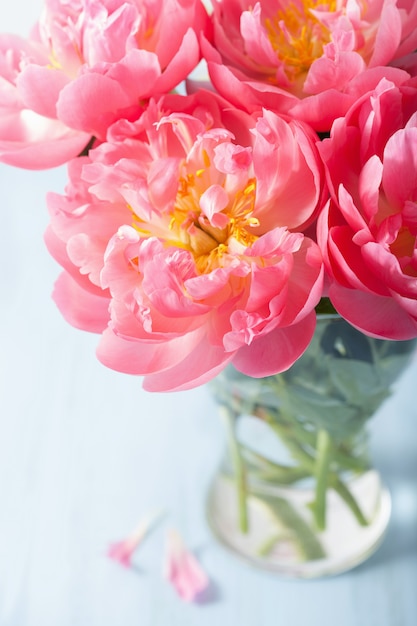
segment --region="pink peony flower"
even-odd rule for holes
[[[181,537],[178,532],[174,530],[170,530],[167,535],[166,553],[164,567],[164,576],[174,587],[180,597],[188,602],[195,600],[199,594],[205,590],[209,584],[208,578],[193,554],[187,550]]]
[[[66,318],[76,326],[103,333],[97,355],[105,365],[122,372],[145,376],[144,387],[155,392],[187,389],[206,382],[232,361],[239,370],[254,376],[264,376],[288,368],[308,346],[316,323],[314,310],[322,291],[322,259],[317,245],[300,231],[310,224],[322,202],[321,166],[315,147],[315,136],[309,128],[267,111],[250,116],[209,93],[200,92],[193,97],[167,96],[157,106],[152,104],[136,123],[119,122],[109,130],[109,141],[90,151],[89,156],[69,164],[70,182],[65,196],[50,195],[51,225],[46,237],[49,250],[68,272],[56,283],[55,300]]]
[[[141,104],[151,97],[166,93],[175,88],[198,63],[200,56],[197,34],[207,29],[208,16],[200,0],[78,0],[70,3],[65,0],[46,0],[42,16],[28,41],[8,35],[0,36],[0,160],[18,166],[35,169],[58,165],[79,154],[93,136],[101,140],[105,139],[107,128],[117,119],[129,117],[136,118],[141,109]],[[175,29],[171,26],[175,15]]]
[[[417,89],[411,86],[399,88],[384,78],[371,95],[361,99],[348,113],[346,117],[335,121],[329,138],[320,145],[322,157],[326,165],[332,199],[319,219],[318,237],[330,279],[329,296],[339,313],[360,330],[373,336],[399,340],[417,337],[417,204]]]
[[[417,49],[417,4],[411,0],[371,0],[364,2],[353,0],[332,0],[326,3],[319,0],[263,0],[253,3],[248,0],[214,0],[214,49],[208,44],[204,44],[204,54],[207,60],[211,79],[218,91],[233,101],[250,108],[261,105],[285,112],[311,123],[318,131],[327,131],[335,118],[343,115],[356,100],[368,90],[374,88],[383,76],[399,82],[405,79],[404,73],[385,67],[393,61]]]
[[[53,101],[49,114],[32,109],[24,100],[24,95],[18,86],[18,80],[25,68],[31,64],[35,67],[41,67],[49,62],[42,47],[35,41],[26,41],[17,36],[4,35],[0,37],[0,160],[10,165],[32,169],[41,169],[50,167],[64,162],[81,152],[90,139],[90,134],[69,128],[57,118]],[[49,84],[46,92],[50,92]]]

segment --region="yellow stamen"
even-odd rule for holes
[[[285,10],[280,9],[274,17],[265,19],[265,27],[270,41],[279,59],[283,62],[286,73],[289,80],[294,80],[302,73],[307,72],[313,62],[323,54],[324,45],[330,42],[330,32],[310,11],[324,5],[322,0],[299,0],[290,2]],[[326,10],[333,13],[336,9],[336,0],[331,0],[327,4]]]
[[[210,159],[208,154],[206,150],[203,150],[202,153],[204,163],[207,169],[210,165]]]
[[[149,222],[143,220],[136,215],[129,205],[133,215],[132,224],[136,231],[144,238],[155,236],[164,241],[166,247],[175,247],[187,250],[193,255],[197,270],[201,273],[207,273],[226,262],[227,255],[229,248],[229,242],[234,241],[233,245],[240,244],[242,248],[251,246],[259,236],[252,230],[259,226],[259,220],[253,216],[256,194],[256,179],[248,179],[246,186],[231,199],[230,203],[221,213],[229,218],[223,227],[214,226],[207,217],[200,210],[200,199],[207,187],[201,180],[201,176],[206,170],[202,168],[193,173],[185,173],[179,178],[177,194],[174,206],[169,215],[163,215]],[[207,152],[203,150],[202,154],[204,162],[210,162]]]
[[[53,49],[52,48],[49,57],[49,63],[47,66],[48,69],[61,70],[63,69],[61,64],[58,59]]]
[[[249,183],[243,191],[244,195],[248,195],[252,194],[255,190],[256,189],[256,185],[255,181],[253,181]]]

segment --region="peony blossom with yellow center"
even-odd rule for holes
[[[67,270],[58,281],[54,296],[65,317],[77,326],[103,333],[97,352],[101,362],[117,370],[145,376],[144,386],[151,391],[185,390],[211,379],[230,362],[242,371],[254,376],[263,376],[288,368],[308,345],[315,327],[315,307],[322,294],[322,260],[317,244],[303,234],[321,207],[323,180],[313,131],[299,122],[288,121],[267,110],[250,117],[207,91],[189,97],[169,96],[150,106],[137,123],[118,123],[110,130],[109,140],[93,150],[84,160],[70,165],[71,183],[65,196],[50,196],[51,225],[47,235],[48,248]]]
[[[410,77],[405,71],[398,69],[402,58],[417,49],[417,5],[411,0],[327,0],[259,0],[253,3],[248,0],[215,0],[213,4],[214,46],[205,41],[203,48],[211,79],[217,90],[237,105],[246,107],[248,111],[264,106],[308,122],[318,131],[329,131],[333,121],[344,114],[359,97],[376,86],[381,78],[385,77],[400,85]]]

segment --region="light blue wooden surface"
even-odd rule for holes
[[[349,573],[330,579],[308,582],[285,580],[247,567],[222,550],[211,537],[204,518],[204,493],[222,451],[223,435],[213,402],[204,388],[181,394],[153,395],[141,391],[140,380],[115,373],[101,366],[93,355],[98,338],[67,326],[49,296],[59,270],[46,251],[41,237],[48,221],[44,198],[48,190],[60,191],[65,183],[65,170],[31,173],[1,166],[0,306],[0,626],[241,626],[415,626],[417,622],[417,408],[415,400],[417,360],[402,379],[396,393],[373,422],[375,459],[392,491],[394,514],[385,543],[369,561]],[[202,604],[187,606],[161,577],[164,532],[171,525],[179,529],[212,579],[211,590]],[[165,508],[166,518],[137,554],[134,571],[127,571],[107,559],[105,553],[108,542],[126,535],[149,508]],[[12,6],[3,1],[0,8],[0,29],[24,33],[37,14],[40,0],[19,0]]]

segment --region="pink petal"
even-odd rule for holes
[[[359,330],[373,337],[397,340],[405,340],[415,338],[417,334],[417,320],[411,318],[405,310],[390,296],[386,297],[376,294],[343,287],[337,284],[332,284],[329,289],[329,296],[336,310],[350,323]]]
[[[284,328],[279,328],[258,338],[249,345],[239,349],[233,360],[233,364],[237,370],[249,376],[259,378],[272,375],[287,370],[303,353],[308,346],[313,336],[316,324],[316,313],[312,312],[300,322]]]
[[[60,276],[56,282],[53,297],[64,318],[74,327],[91,332],[100,333],[106,328],[109,321],[109,315],[108,311],[109,301],[106,297],[97,296],[81,288],[77,282],[68,274],[64,272]]]
[[[382,9],[375,41],[372,56],[369,62],[369,67],[384,66],[388,65],[390,61],[394,58],[397,50],[401,42],[402,36],[402,22],[400,10],[394,3],[384,2]]]
[[[143,382],[143,388],[148,391],[157,392],[184,391],[204,384],[211,380],[232,361],[234,353],[229,354],[225,352],[223,346],[211,346],[205,337],[186,356],[173,367],[164,371],[153,374],[147,375]]]
[[[134,553],[142,542],[151,529],[159,519],[160,513],[155,514],[149,514],[142,519],[136,528],[126,539],[110,543],[107,553],[108,557],[118,562],[125,567],[130,567],[132,558]]]
[[[94,3],[87,3],[85,8],[86,14],[84,33],[84,46],[83,53],[90,66],[103,61],[111,63],[116,63],[124,56],[127,46],[132,44],[132,40],[137,31],[140,18],[138,11],[134,5],[125,3],[111,12],[106,10],[104,7]]]
[[[177,52],[155,83],[153,95],[167,93],[173,89],[181,83],[196,66],[200,57],[200,53],[199,46],[195,32],[190,28],[184,36],[183,40]]]
[[[362,254],[368,270],[375,274],[376,278],[385,285],[389,289],[398,294],[407,297],[417,300],[417,281],[415,276],[405,274],[402,270],[399,260],[390,250],[387,246],[373,242],[369,242],[362,246]]]
[[[261,7],[260,3],[256,3],[253,9],[247,11],[243,11],[240,22],[241,33],[244,40],[246,54],[254,59],[257,64],[268,66],[277,64],[277,55],[273,48],[264,28],[261,21]]]
[[[384,151],[382,184],[388,201],[395,210],[401,210],[406,200],[416,198],[417,190],[417,181],[416,177],[417,165],[417,128],[410,128],[406,129],[402,129],[393,134],[387,142]]]
[[[323,276],[324,272],[322,255],[317,245],[307,238],[304,238],[303,244],[298,252],[293,255],[293,264],[288,282],[286,294],[286,306],[281,319],[281,324],[292,324],[302,319],[308,311],[317,305],[322,295],[323,287]]]
[[[207,217],[211,225],[218,228],[224,228],[229,222],[227,215],[221,213],[227,206],[229,202],[228,194],[222,186],[215,184],[217,185],[212,185],[204,191],[200,198],[200,207],[202,211]]]
[[[332,227],[328,234],[328,250],[332,265],[337,269],[337,280],[345,285],[359,290],[372,291],[384,296],[388,295],[388,290],[382,281],[372,273],[368,269],[363,260],[360,247],[351,242],[355,234],[348,226]]]
[[[40,116],[30,110],[24,110],[12,115],[0,118],[0,161],[13,166],[33,170],[47,169],[61,165],[78,155],[87,144],[90,138],[89,134],[71,130],[57,120],[53,120]]]
[[[206,574],[194,556],[185,546],[181,537],[177,531],[170,530],[167,535],[167,539],[165,561],[163,571],[165,577],[173,586],[180,597],[187,602],[191,602],[195,600],[199,594],[207,588],[209,584],[209,580]]]
[[[345,115],[351,105],[354,103],[355,99],[351,94],[341,92],[335,89],[329,89],[313,96],[308,96],[300,100],[294,98],[289,108],[290,115],[295,118],[311,124],[315,130],[325,132],[330,129],[334,119]]]
[[[212,25],[203,2],[176,0],[163,0],[163,2],[154,3],[158,21],[156,29],[158,36],[155,42],[155,50],[158,56],[162,68],[167,67],[187,37],[190,26],[198,37],[201,33],[205,33],[210,36]],[[173,18],[175,21],[175,29],[173,29]],[[146,33],[145,34],[144,44],[146,40]]]
[[[227,174],[245,175],[252,162],[251,148],[247,148],[230,143],[220,143],[214,150],[214,163],[217,169],[218,170]]]
[[[175,200],[178,188],[179,162],[177,158],[164,158],[156,159],[150,166],[147,180],[149,199],[153,206],[163,212],[165,208],[170,208]]]
[[[131,558],[133,553],[137,546],[135,545],[131,545],[128,540],[124,540],[120,541],[111,543],[108,549],[107,554],[109,558],[118,562],[125,567],[128,568],[131,566]]]
[[[345,87],[355,76],[364,71],[366,66],[362,58],[358,53],[351,51],[339,51],[335,55],[336,59],[331,54],[326,54],[314,61],[308,73],[307,78],[304,84],[304,91],[309,95],[322,93],[334,89],[341,92],[345,91]],[[327,46],[325,52],[329,49]]]
[[[57,117],[56,105],[61,91],[70,81],[64,72],[57,70],[31,64],[23,70],[17,80],[17,86],[22,97],[25,107],[30,109],[39,114],[48,117],[53,118]]]
[[[384,168],[380,159],[377,155],[372,155],[364,165],[360,173],[358,184],[358,189],[364,214],[368,222],[374,218],[378,211],[379,205],[379,197],[381,180]],[[349,217],[353,214],[359,223],[361,220],[361,215],[354,205],[353,200],[346,190],[341,186],[339,193],[341,207],[345,217],[350,226],[354,228],[353,224]],[[350,206],[350,211],[343,210],[345,204],[342,195]],[[357,229],[366,228],[366,223],[363,219],[363,224],[358,224]]]
[[[68,254],[65,242],[60,239],[50,225],[44,235],[44,241],[49,252],[52,256],[66,271],[72,278],[76,282],[79,284],[80,288],[89,292],[93,295],[101,297],[109,297],[110,293],[90,281],[89,277],[81,273],[79,267],[74,265]]]
[[[121,87],[128,98],[131,105],[143,98],[148,98],[157,94],[158,92],[155,86],[161,75],[161,67],[157,56],[151,51],[134,49],[128,52],[124,58],[119,62],[109,67],[105,75]]]
[[[89,73],[81,76],[75,81],[66,86],[61,92],[57,106],[57,117],[69,127],[84,131],[101,138],[105,138],[107,127],[119,117],[121,112],[132,104],[122,87],[114,80],[106,76],[95,73]]]
[[[184,384],[185,380],[193,380],[201,374],[200,370],[210,369],[210,355],[207,356],[207,361],[202,362],[201,356],[202,352],[198,350],[201,340],[201,331],[188,332],[181,336],[163,340],[153,339],[150,333],[147,339],[137,338],[133,335],[125,338],[109,327],[104,332],[97,350],[97,357],[105,365],[117,371],[137,375],[147,375],[151,381],[154,377],[160,382],[160,390],[166,391],[176,387],[180,384]],[[220,361],[219,356],[225,358],[223,350],[218,350],[216,364]],[[188,362],[191,358],[194,354],[195,361],[188,368]],[[141,326],[137,321],[138,333],[143,330]],[[197,370],[193,371],[195,365],[199,366]]]

